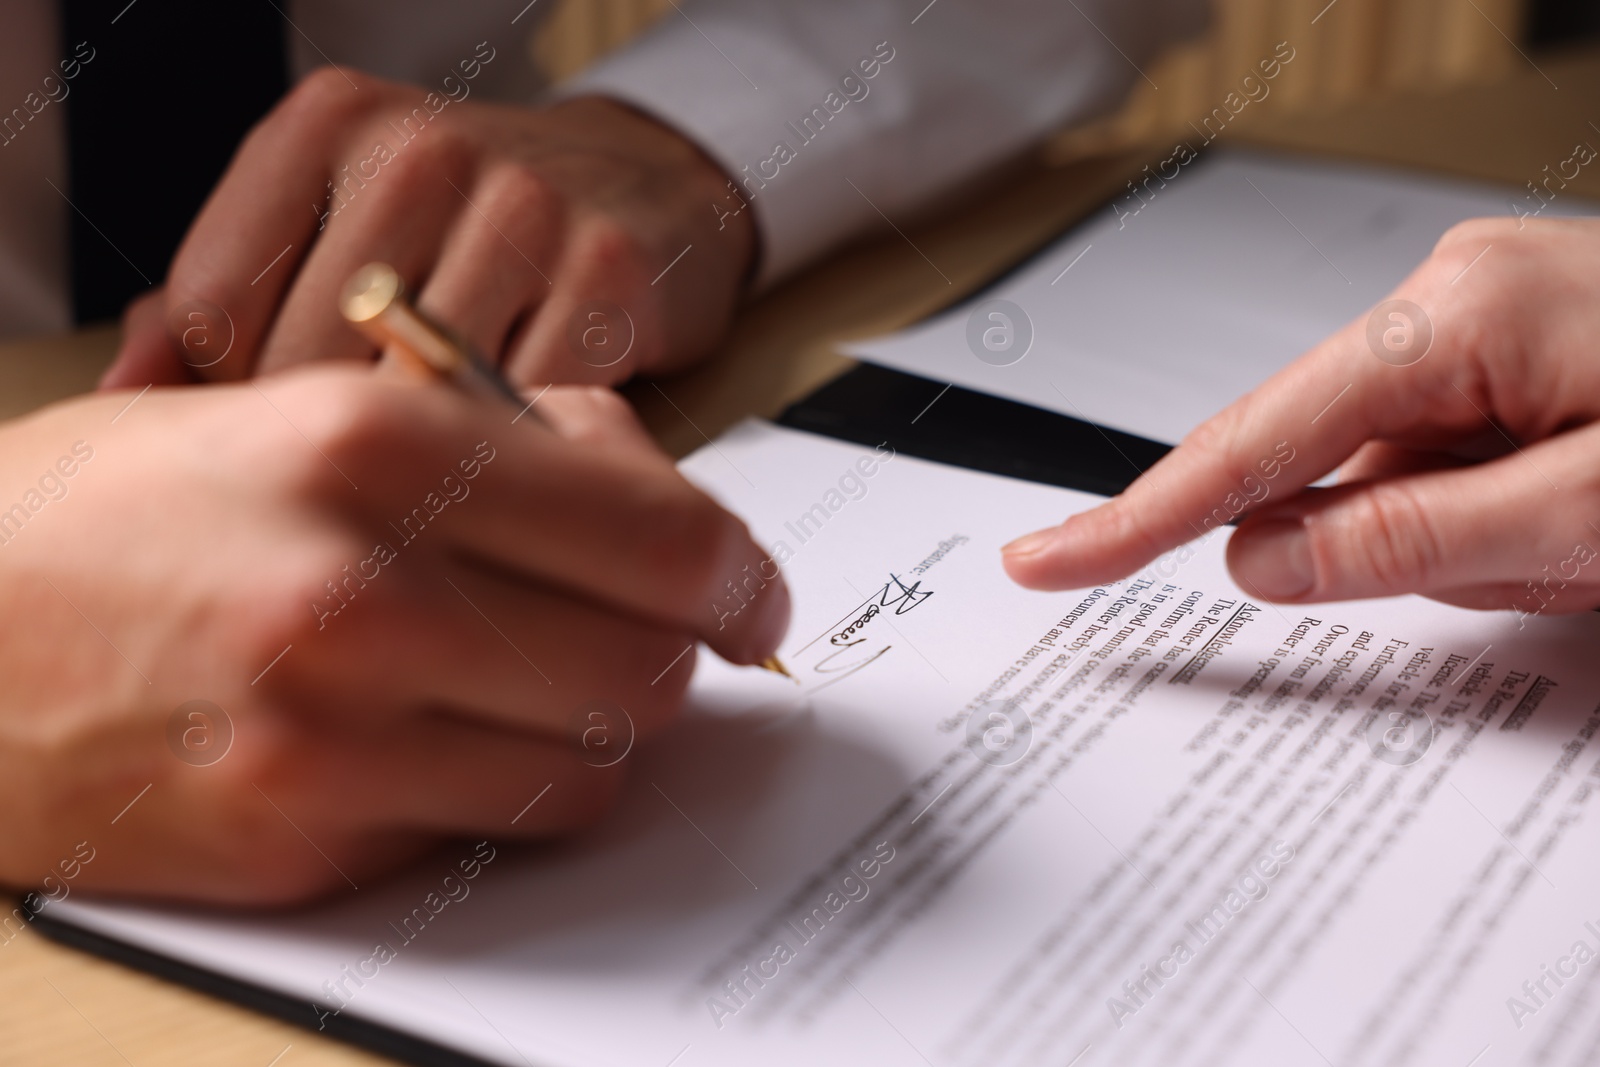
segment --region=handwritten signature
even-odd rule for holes
[[[860,616],[842,630],[830,637],[830,644],[837,646],[844,647],[859,643],[865,638],[850,640],[880,613],[880,608],[878,604],[870,604]]]
[[[839,647],[849,647],[862,642],[864,638],[856,636],[882,611],[893,607],[895,615],[903,615],[921,604],[933,595],[933,591],[922,591],[920,581],[908,586],[895,575],[891,573],[889,582],[878,592],[876,603],[870,601],[861,614],[841,630],[830,637],[830,644]]]
[[[863,611],[853,621],[829,637],[830,644],[841,649],[861,644],[867,639],[861,634],[871,621],[887,610],[892,609],[895,615],[903,615],[927,600],[934,593],[922,590],[920,580],[908,586],[892,573],[889,580],[875,595],[876,601],[870,598]],[[822,670],[822,663],[817,669]]]

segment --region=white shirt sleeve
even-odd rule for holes
[[[855,234],[906,218],[955,186],[1026,148],[1052,129],[1110,111],[1161,48],[1204,27],[1207,0],[980,0],[854,0],[681,0],[656,28],[561,88],[563,95],[587,93],[611,96],[653,115],[694,140],[733,176],[754,214],[764,250],[757,283],[769,284]]]

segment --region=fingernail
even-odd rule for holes
[[[1013,558],[1026,557],[1041,551],[1055,539],[1059,527],[1053,527],[1027,534],[1003,546],[1001,554]]]
[[[1303,523],[1291,520],[1266,520],[1247,530],[1245,543],[1239,552],[1236,564],[1245,582],[1262,596],[1271,599],[1293,599],[1310,591],[1316,582],[1307,536]]]

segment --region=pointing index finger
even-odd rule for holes
[[[1188,434],[1182,443],[1117,497],[1054,528],[1026,536],[1006,547],[1005,566],[1012,577],[1025,586],[1042,589],[1073,588],[1114,580],[1134,572],[1173,548],[1224,526],[1271,498],[1286,498],[1335,469],[1368,439],[1411,422],[1437,383],[1433,367],[1404,384],[1396,378],[1432,347],[1432,323],[1415,303],[1387,300]],[[1407,330],[1386,316],[1410,317],[1409,334],[1390,333],[1394,349],[1384,348],[1383,330]],[[1376,327],[1378,349],[1368,342]]]

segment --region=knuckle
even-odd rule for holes
[[[1223,412],[1203,422],[1188,433],[1181,442],[1184,451],[1192,455],[1230,462],[1241,449],[1242,426],[1251,421],[1259,399],[1252,393],[1238,401]]]
[[[372,383],[351,377],[326,375],[317,383],[322,389],[302,389],[294,399],[294,411],[289,414],[297,429],[314,448],[298,450],[311,470],[328,473],[343,484],[343,477],[331,467],[342,459],[353,460],[363,457],[403,434],[402,416],[390,389],[371,387]]]
[[[562,197],[539,171],[528,165],[509,165],[498,168],[486,179],[483,209],[491,218],[503,219],[521,225],[546,223],[559,214],[562,206]]]
[[[284,713],[280,702],[266,699],[249,707],[253,728],[237,730],[225,757],[210,765],[206,788],[217,802],[213,809],[216,822],[205,829],[229,834],[251,832],[258,834],[272,828],[266,821],[248,821],[256,816],[236,813],[230,800],[239,800],[243,812],[252,814],[259,799],[256,785],[270,792],[291,780],[291,770],[303,759],[305,736],[294,718]],[[266,687],[264,681],[257,689]]]
[[[1205,454],[1212,454],[1225,445],[1227,436],[1222,426],[1217,418],[1211,418],[1201,423],[1187,434],[1182,442],[1183,445]]]
[[[1478,217],[1465,220],[1449,227],[1437,242],[1434,251],[1435,256],[1465,255],[1470,259],[1481,251],[1485,243],[1491,243],[1516,234],[1520,230],[1515,219],[1499,217]]]
[[[150,322],[159,322],[169,302],[168,289],[161,287],[150,291],[136,298],[127,305],[120,320],[124,334],[135,332]]]
[[[571,388],[571,395],[577,397],[596,414],[605,420],[631,420],[635,418],[631,405],[618,393],[609,387],[593,385],[579,385]]]
[[[559,400],[562,423],[559,428],[563,435],[579,441],[594,443],[601,443],[636,426],[637,419],[628,403],[612,389],[602,386],[573,386],[564,388]]]
[[[371,80],[357,72],[347,71],[331,66],[322,66],[302,78],[272,113],[271,118],[297,128],[309,125],[316,125],[355,113],[365,105],[358,89]]]
[[[603,216],[588,222],[580,244],[580,253],[586,261],[586,272],[596,272],[600,277],[629,278],[642,274],[646,253],[638,234],[615,219]]]
[[[279,435],[272,443],[278,444],[277,454],[259,465],[267,472],[264,479],[286,503],[294,504],[306,501],[319,501],[325,499],[334,488],[333,480],[339,476],[330,467],[329,463],[290,432]],[[316,438],[308,434],[306,438],[314,443]]]
[[[352,91],[349,79],[349,74],[332,65],[325,65],[315,69],[300,82],[296,89],[296,93],[303,93],[311,100],[321,102],[347,98]]]
[[[332,550],[305,571],[305,583],[311,597],[299,604],[301,616],[305,619],[302,644],[309,654],[303,669],[325,679],[336,674],[361,684],[365,693],[382,692],[390,666],[381,661],[361,655],[360,650],[387,646],[397,654],[428,655],[424,630],[433,603],[411,574],[386,575],[383,559],[393,560],[396,556],[380,554],[384,546],[356,543],[353,534],[342,550]],[[352,700],[347,708],[353,716],[365,715],[369,709],[362,700]],[[308,643],[313,636],[320,638],[321,647],[314,648]]]
[[[283,905],[307,902],[343,884],[342,876],[314,853],[307,856],[300,833],[281,812],[288,812],[298,826],[317,840],[324,851],[341,859],[340,866],[349,869],[346,857],[356,843],[353,831],[339,815],[330,815],[325,792],[316,781],[306,752],[311,740],[304,726],[296,726],[292,716],[277,715],[272,729],[251,731],[213,770],[218,774],[206,815],[198,826],[217,876],[235,902],[256,905]]]
[[[1524,281],[1545,257],[1541,236],[1531,231],[1524,231],[1515,218],[1478,218],[1456,224],[1439,240],[1430,259],[1417,276],[1431,289],[1434,303],[1453,310],[1449,318],[1467,320],[1494,319],[1514,309],[1526,297]],[[1469,298],[1457,301],[1442,301],[1438,298],[1451,291],[1471,293]]]
[[[1444,234],[1427,262],[1414,274],[1410,294],[1433,318],[1436,349],[1443,353],[1487,354],[1506,351],[1506,341],[1520,333],[1514,326],[1524,318],[1543,281],[1546,256],[1540,235],[1522,230],[1516,219],[1480,218],[1458,223]]]
[[[1123,498],[1114,498],[1096,514],[1096,524],[1104,524],[1100,527],[1103,543],[1137,546],[1137,554],[1143,558],[1154,559],[1166,548],[1145,516],[1127,505]],[[1189,537],[1198,537],[1207,531],[1204,525],[1206,515],[1191,523],[1192,532]]]
[[[278,566],[258,569],[253,580],[240,583],[228,616],[236,621],[223,632],[223,639],[232,643],[232,656],[247,669],[263,670],[293,644],[308,648],[310,639],[327,626],[328,617],[339,612],[342,603],[328,589],[346,576],[343,567],[362,556],[354,547],[330,538],[326,544],[304,547]],[[285,685],[297,675],[296,662],[289,662],[262,679],[262,684]]]
[[[441,177],[446,176],[459,185],[464,180],[463,173],[471,158],[472,152],[465,138],[436,122],[391,159],[385,168],[390,174],[398,191],[412,196],[419,192],[436,193],[441,184]]]
[[[1358,577],[1376,582],[1376,587],[1397,592],[1428,588],[1440,569],[1443,558],[1442,542],[1428,509],[1413,490],[1401,484],[1378,483],[1359,491],[1346,504],[1336,537],[1318,545],[1318,523],[1310,523],[1314,556],[1335,570],[1355,569]]]

